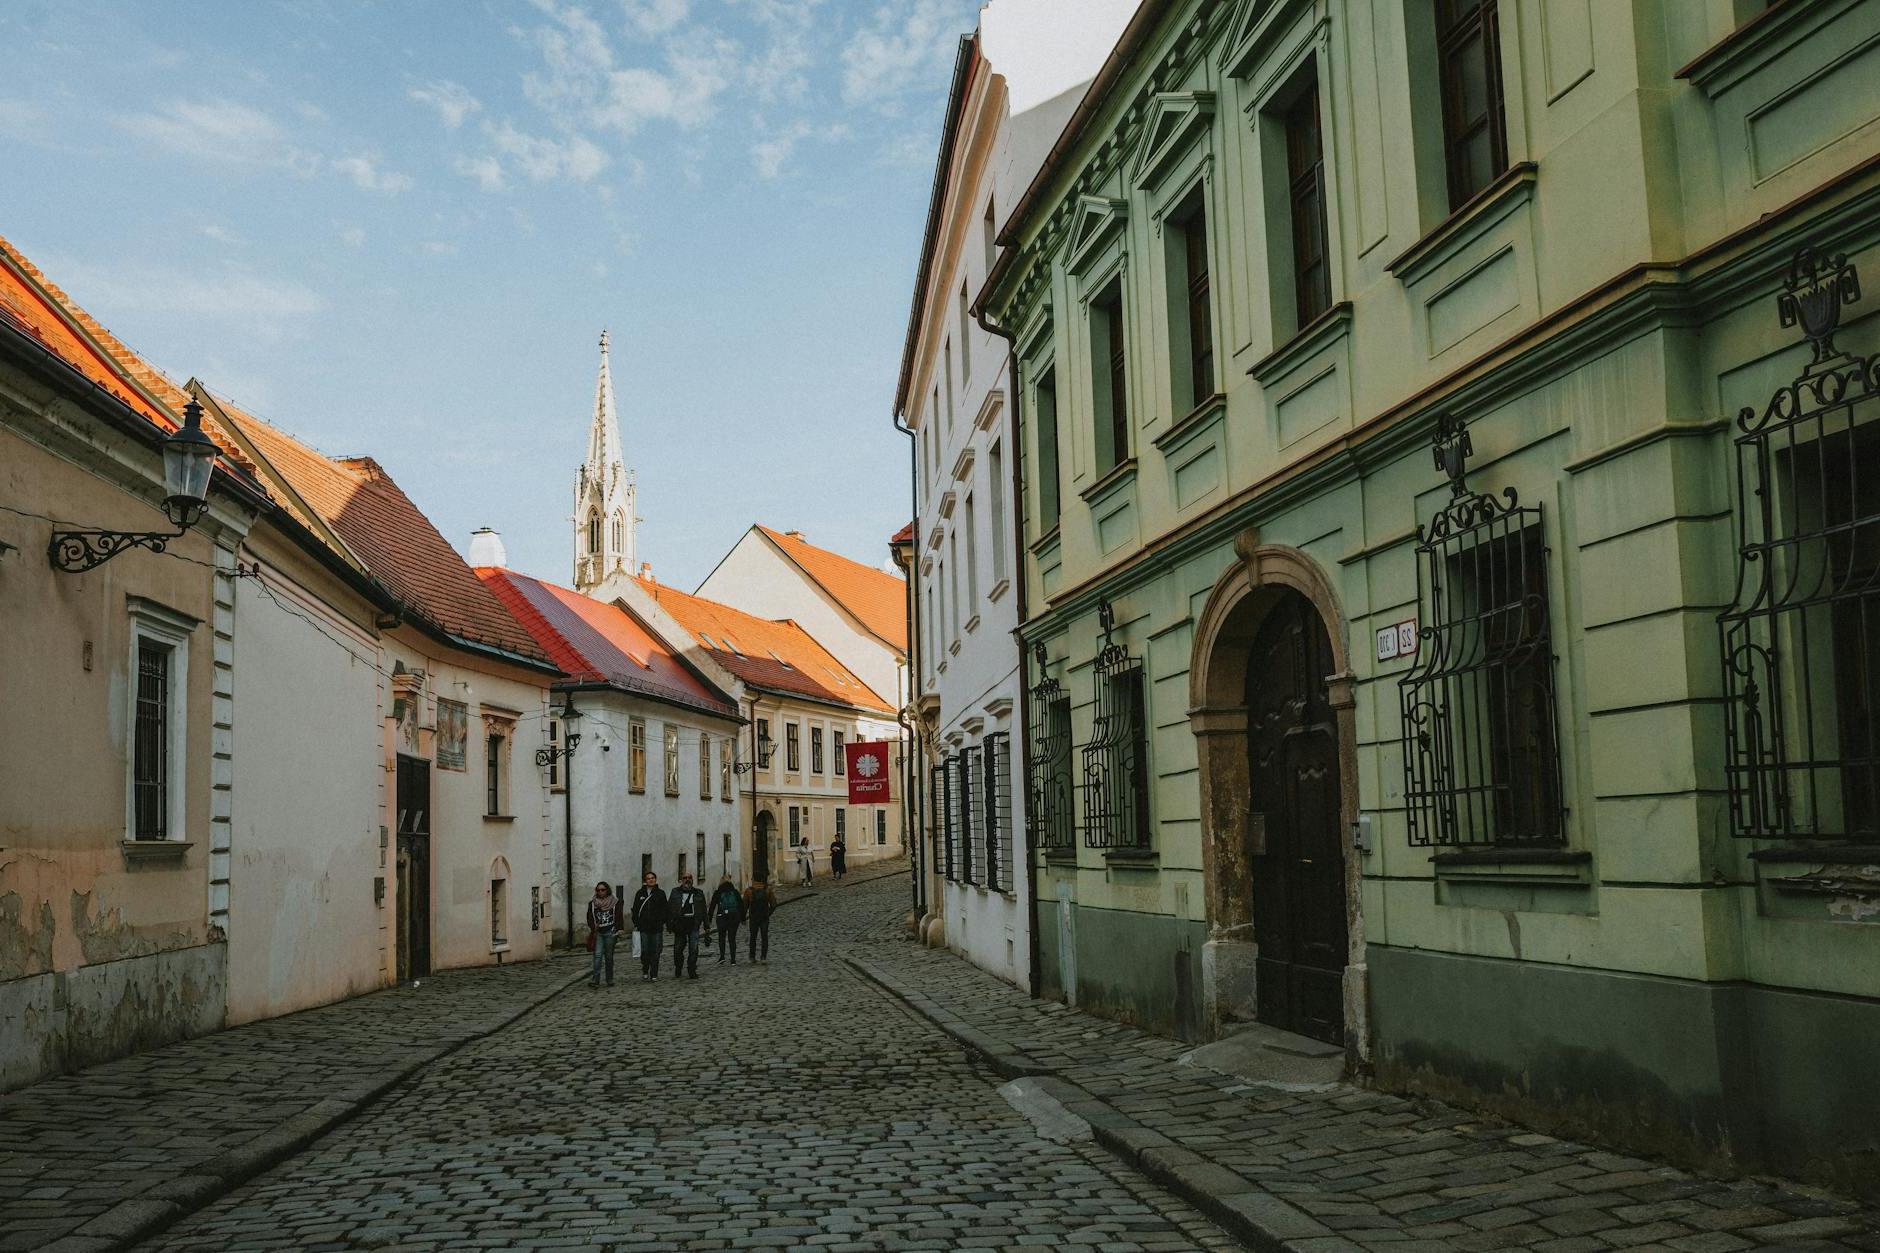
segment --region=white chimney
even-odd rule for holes
[[[477,529],[471,536],[468,553],[468,564],[473,567],[489,567],[506,568],[507,562],[506,549],[499,533],[491,528],[485,527]]]
[[[640,564],[639,577],[646,582],[654,582],[651,562],[643,562]]]

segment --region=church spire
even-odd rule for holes
[[[575,533],[574,588],[589,593],[613,574],[633,572],[636,550],[635,482],[624,462],[609,356],[609,334],[604,329],[600,338],[600,362],[586,458],[577,475],[573,519]]]

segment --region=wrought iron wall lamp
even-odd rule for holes
[[[110,530],[54,531],[48,545],[48,558],[54,568],[67,573],[80,573],[97,567],[128,548],[142,547],[161,554],[169,541],[182,536],[198,522],[206,506],[207,492],[218,448],[201,429],[202,407],[193,398],[184,408],[184,425],[163,440],[164,477],[167,495],[161,508],[176,530],[172,532],[129,532]]]

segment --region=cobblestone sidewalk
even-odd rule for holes
[[[103,1253],[202,1204],[295,1152],[430,1061],[513,1020],[586,972],[584,957],[443,973],[420,982],[149,1051],[0,1095],[0,1253],[45,1249],[66,1253]]]
[[[1091,1121],[1101,1141],[1258,1247],[1307,1251],[1539,1249],[1549,1253],[1587,1253],[1618,1248],[1704,1253],[1757,1248],[1800,1250],[1880,1250],[1880,1215],[1844,1199],[1764,1181],[1724,1181],[1538,1134],[1430,1101],[1413,1101],[1341,1084],[1324,1091],[1284,1091],[1179,1062],[1188,1046],[1022,994],[950,954],[890,941],[876,928],[857,939],[872,940],[852,962],[1006,1074],[1045,1075],[1067,1107]]]

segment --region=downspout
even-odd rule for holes
[[[909,844],[912,906],[919,927],[921,915],[927,912],[926,887],[923,877],[925,863],[923,798],[912,782],[923,775],[915,758],[919,743],[918,729],[910,725],[910,711],[917,707],[922,681],[922,669],[919,564],[919,444],[917,435],[897,412],[893,420],[895,429],[909,438],[910,525],[912,529],[908,576],[911,617],[909,622],[910,664],[908,699],[897,719],[901,723],[903,748],[903,820],[904,842]],[[914,819],[912,843],[907,840],[909,813]]]
[[[1033,826],[1032,801],[1036,794],[1032,776],[1028,654],[1021,634],[1015,629],[1019,651],[1019,683],[1018,719],[1026,816],[1022,844],[1026,876],[1027,946],[1027,993],[1037,999],[1041,990],[1041,959],[1038,925],[1036,859]],[[975,320],[985,331],[1007,342],[1010,371],[1013,456],[1011,462],[1013,512],[1014,588],[1016,619],[1021,630],[1027,618],[1026,523],[1023,464],[1025,449],[1022,424],[1023,404],[1020,363],[1016,348],[1016,334],[992,322],[982,304],[974,309]]]
[[[564,803],[565,885],[567,929],[566,945],[571,951],[574,946],[574,876],[572,822],[572,797],[573,789],[572,772],[573,752],[566,752],[562,759]]]

